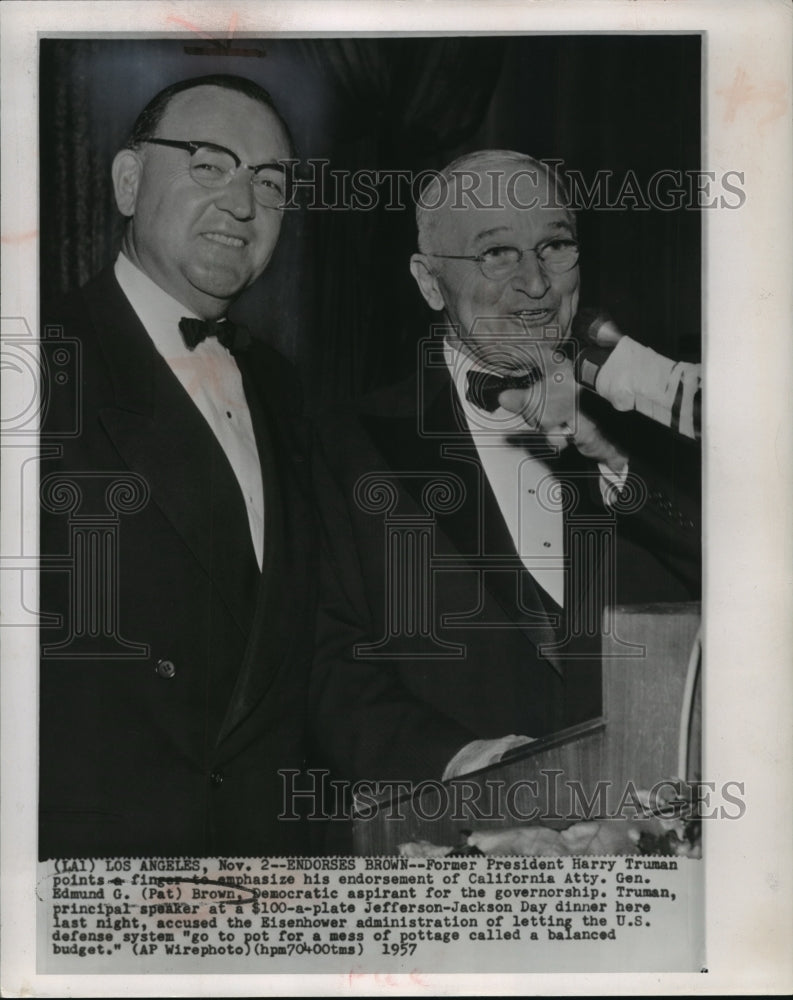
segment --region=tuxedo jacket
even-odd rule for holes
[[[600,714],[600,623],[604,605],[697,599],[699,543],[698,459],[681,460],[664,433],[651,458],[667,470],[654,470],[638,456],[630,462],[637,487],[620,513],[603,505],[596,467],[569,448],[550,463],[573,499],[565,515],[567,592],[564,612],[536,584],[522,564],[480,461],[445,365],[327,417],[318,433],[317,486],[323,533],[323,560],[317,650],[311,702],[321,752],[331,770],[353,781],[439,779],[452,756],[469,741],[518,734],[536,737]],[[537,439],[528,438],[525,447],[537,449]]]
[[[245,505],[237,480],[210,427],[155,348],[109,269],[57,308],[47,310],[44,333],[51,368],[41,438],[40,856],[167,855],[261,855],[301,851],[302,833],[297,824],[279,820],[284,788],[278,769],[303,767],[314,552],[299,391],[289,363],[259,342],[238,360],[261,460],[265,514],[263,571],[253,553]]]

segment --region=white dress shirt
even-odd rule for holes
[[[511,443],[509,437],[526,434],[527,426],[522,417],[501,407],[490,413],[480,409],[466,399],[467,375],[472,368],[482,368],[474,359],[447,343],[445,347],[446,358],[465,417],[483,467],[517,551],[525,567],[535,581],[560,607],[564,607],[564,549],[563,540],[564,522],[561,504],[554,502],[554,477],[547,463],[530,455],[524,446]]]
[[[245,501],[253,549],[261,570],[263,560],[264,504],[261,468],[250,414],[243,388],[241,375],[233,356],[215,337],[208,337],[190,351],[186,346],[178,325],[182,317],[199,318],[163,290],[120,252],[115,265],[115,274],[121,288],[158,351],[211,428],[231,466]]]
[[[533,579],[560,607],[564,608],[564,518],[560,500],[553,487],[557,481],[546,461],[531,455],[523,445],[515,442],[515,437],[527,433],[527,426],[521,415],[499,407],[491,414],[466,400],[468,371],[484,367],[469,355],[447,342],[445,346],[445,359],[481,463],[520,558]],[[442,776],[444,781],[498,762],[505,751],[530,742],[530,737],[512,734],[499,739],[473,741],[461,748],[447,764]],[[604,502],[608,504],[612,488],[621,489],[627,475],[627,466],[620,474],[599,463],[601,475],[600,487]]]

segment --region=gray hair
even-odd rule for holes
[[[418,233],[418,247],[420,252],[429,252],[436,231],[443,216],[441,209],[449,209],[449,196],[456,191],[463,178],[484,174],[488,168],[507,165],[523,168],[527,175],[536,176],[543,174],[547,177],[555,200],[551,207],[566,208],[575,226],[574,212],[570,206],[570,197],[567,187],[556,166],[536,159],[526,154],[508,150],[481,150],[458,157],[439,172],[434,172],[416,197],[416,221]],[[471,195],[472,202],[476,200],[471,187],[460,192]]]

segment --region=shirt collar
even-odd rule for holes
[[[156,347],[166,357],[189,356],[191,353],[186,346],[179,330],[179,322],[182,317],[198,318],[194,312],[168,294],[124,254],[120,251],[114,267],[115,276],[121,288]]]

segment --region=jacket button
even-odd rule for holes
[[[212,772],[210,775],[210,781],[214,786],[218,786],[222,784],[224,777],[221,772]]]
[[[174,677],[176,670],[175,664],[169,660],[159,660],[156,667],[156,671],[159,676],[163,678],[170,678]]]

